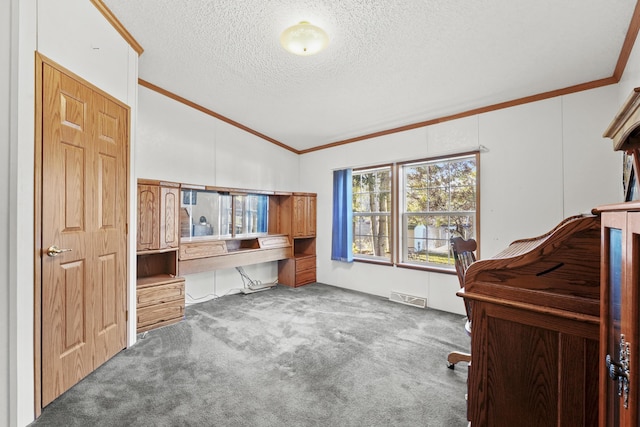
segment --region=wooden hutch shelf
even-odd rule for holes
[[[185,298],[185,279],[177,276],[179,241],[178,227],[179,189],[178,184],[149,180],[138,180],[138,206],[137,219],[138,223],[137,244],[136,319],[138,333],[177,322],[184,318]]]
[[[315,247],[316,219],[316,195],[312,193],[293,193],[204,186],[140,179],[138,183],[137,288],[137,332],[177,322],[184,317],[185,297],[185,279],[178,276],[265,262],[279,261],[279,282],[288,286],[299,286],[316,281],[316,251]]]

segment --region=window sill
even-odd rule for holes
[[[430,266],[419,265],[410,263],[399,263],[395,264],[389,261],[385,260],[379,260],[367,258],[354,258],[354,262],[362,263],[367,264],[371,264],[385,266],[395,266],[399,268],[411,269],[432,272],[453,275],[457,274],[454,267],[449,268]]]
[[[395,265],[391,262],[387,260],[378,260],[370,258],[355,258],[354,256],[354,262],[364,263],[371,264],[387,266],[392,266]]]
[[[413,269],[438,273],[455,275],[457,274],[455,268],[448,268],[431,266],[427,266],[408,263],[399,263],[395,265],[399,268]]]

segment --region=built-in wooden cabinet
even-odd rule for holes
[[[139,180],[137,194],[138,199],[137,220],[137,245],[136,318],[137,332],[141,332],[180,321],[184,317],[185,297],[185,279],[177,276],[178,267],[180,190],[178,184],[146,180]]]
[[[312,283],[316,281],[316,263],[315,238],[299,238],[294,240],[294,252],[293,257],[279,261],[278,270],[278,280],[281,284],[292,287],[297,287]]]
[[[173,323],[183,318],[185,305],[185,279],[178,276],[279,260],[279,283],[294,287],[316,282],[316,193],[283,193],[215,187],[140,179],[138,183],[137,200],[137,327],[138,332]]]
[[[278,283],[288,286],[296,287],[316,282],[316,205],[317,195],[312,193],[294,193],[289,196],[280,196],[280,211],[281,227],[292,235],[293,243],[293,257],[279,261]]]
[[[639,421],[638,406],[640,395],[640,362],[638,358],[640,354],[640,319],[639,315],[640,291],[640,202],[632,202],[624,204],[605,206],[598,209],[602,212],[601,311],[600,349],[600,426],[637,426]]]
[[[178,184],[162,182],[155,183],[147,180],[138,183],[137,250],[153,250],[171,248],[177,248],[179,244],[179,202],[180,190]]]

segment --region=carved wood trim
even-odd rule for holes
[[[603,134],[604,137],[612,139],[615,151],[624,150],[640,147],[640,138],[630,138],[631,133],[640,123],[640,86],[633,89],[631,93]]]

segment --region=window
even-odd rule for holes
[[[449,247],[449,239],[454,236],[460,236],[467,239],[476,237],[476,206],[477,202],[476,155],[410,163],[401,165],[402,183],[402,258],[404,262],[433,266],[449,266],[454,264]]]
[[[352,171],[353,189],[353,252],[355,260],[366,260],[385,261],[400,265],[429,268],[453,268],[454,262],[450,255],[449,239],[454,236],[477,239],[478,207],[477,175],[479,154],[475,153],[440,158],[427,159]]]
[[[374,169],[352,171],[353,191],[353,251],[354,257],[374,259],[391,262],[391,237],[392,180],[391,165]]]

